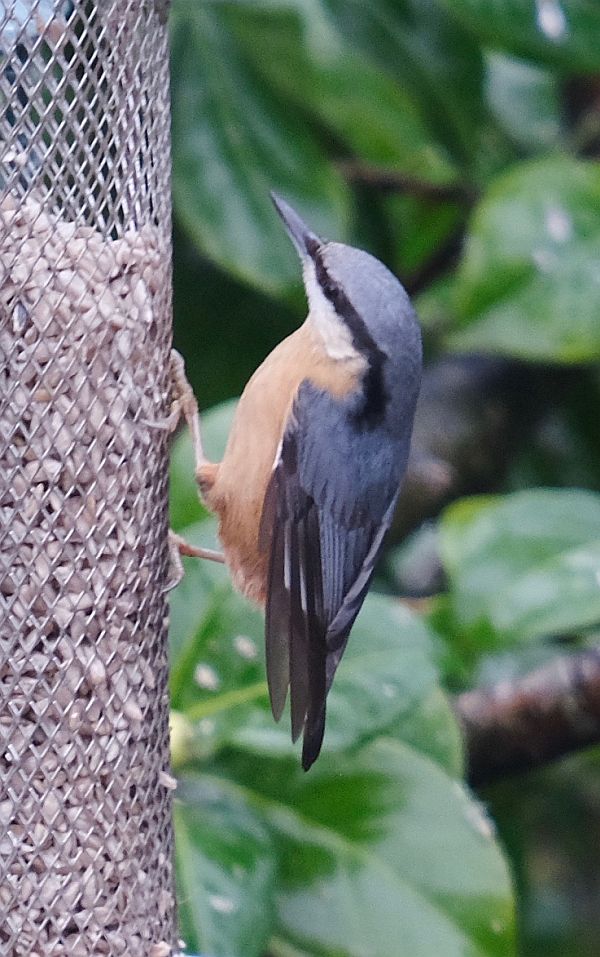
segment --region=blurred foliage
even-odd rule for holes
[[[523,441],[517,415],[505,467],[487,495],[460,499],[394,551],[387,564],[387,592],[408,568],[434,584],[435,595],[410,610],[393,595],[373,595],[366,601],[332,691],[324,753],[308,775],[302,774],[285,725],[271,722],[264,678],[261,615],[233,592],[224,569],[192,561],[172,600],[173,760],[180,782],[176,809],[178,877],[182,933],[191,949],[216,957],[511,957],[596,957],[598,950],[598,791],[600,779],[596,751],[485,792],[500,841],[487,814],[460,781],[464,764],[458,729],[445,692],[522,674],[561,649],[595,644],[600,620],[600,451],[598,440],[600,329],[600,7],[587,0],[174,0],[172,12],[175,337],[203,409],[236,395],[269,349],[301,322],[305,306],[296,256],[269,202],[269,189],[279,191],[321,235],[369,248],[398,274],[418,305],[435,392],[435,362],[457,351],[527,362],[536,383],[549,365],[571,367],[560,395],[535,391],[540,410]],[[189,439],[182,435],[173,448],[172,525],[196,543],[215,544],[215,524],[198,503]],[[233,407],[226,403],[202,418],[206,447],[215,458],[221,453]],[[522,932],[519,945],[514,940],[514,906]],[[517,388],[527,390],[522,365]]]
[[[447,510],[441,525],[441,550],[451,587],[450,593],[457,631],[465,633],[471,628],[485,626],[502,638],[522,641],[575,631],[600,621],[600,594],[597,571],[600,566],[600,496],[577,490],[530,490],[499,498],[464,499]]]

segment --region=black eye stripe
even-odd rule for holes
[[[366,358],[368,366],[363,379],[364,401],[353,416],[354,421],[372,428],[379,424],[383,419],[389,397],[383,379],[383,369],[387,356],[376,344],[370,334],[364,321],[352,304],[344,291],[329,274],[323,259],[323,246],[312,242],[307,248],[314,263],[317,281],[324,295],[333,306],[337,314],[350,330],[354,347]]]

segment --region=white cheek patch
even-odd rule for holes
[[[322,338],[326,352],[330,358],[337,360],[354,360],[361,359],[361,355],[353,344],[351,332],[343,321],[337,315],[332,305],[323,293],[317,281],[314,266],[310,260],[306,260],[304,264],[304,279],[309,305],[309,319]]]

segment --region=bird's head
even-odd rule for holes
[[[320,332],[330,357],[339,360],[361,358],[371,362],[378,354],[393,359],[408,347],[420,348],[420,336],[413,308],[401,283],[380,261],[365,251],[340,243],[323,241],[304,222],[291,206],[273,192],[272,199],[302,260],[304,281],[309,305],[309,318]]]

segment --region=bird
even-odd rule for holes
[[[302,767],[307,771],[319,755],[324,737],[327,696],[356,618],[366,596],[393,514],[406,466],[422,369],[422,347],[419,323],[408,296],[398,279],[373,255],[349,245],[321,240],[282,197],[270,195],[300,258],[309,312],[303,324],[274,348],[249,380],[238,403],[222,460],[215,464],[204,457],[197,416],[190,416],[196,453],[196,476],[202,501],[218,518],[223,557],[238,591],[265,608],[266,671],[271,708],[276,722],[281,718],[289,690],[292,741],[302,736]],[[215,552],[190,547],[185,553],[215,559]]]

